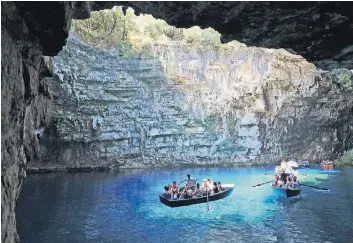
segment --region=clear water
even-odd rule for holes
[[[285,199],[275,194],[268,184],[253,189],[252,185],[271,180],[271,175],[263,175],[270,169],[265,167],[253,168],[218,168],[135,170],[128,170],[113,172],[30,174],[27,178],[17,206],[17,227],[22,242],[173,242],[321,242],[352,242],[353,236],[353,167],[348,167],[337,170],[327,171],[318,168],[301,171],[309,177],[300,176],[301,182],[328,188],[329,192],[304,187],[301,197]],[[169,208],[160,203],[158,196],[164,186],[174,180],[181,181],[188,172],[200,180],[210,177],[225,183],[235,183],[235,189],[230,197],[211,203],[212,211],[206,212],[206,204],[175,208]]]

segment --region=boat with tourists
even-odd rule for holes
[[[293,197],[299,195],[301,191],[301,188],[298,180],[296,175],[292,174],[288,176],[283,170],[281,173],[275,175],[271,186],[274,192],[286,198]]]
[[[212,178],[204,179],[200,186],[200,183],[196,183],[198,179],[194,179],[188,174],[186,179],[177,184],[174,180],[172,185],[164,186],[164,192],[159,196],[160,202],[167,206],[172,207],[188,206],[194,204],[207,203],[211,201],[215,201],[224,198],[228,196],[233,192],[234,184],[230,184],[222,185],[220,181],[217,182],[210,179]],[[185,186],[179,187],[182,182],[186,182]]]
[[[160,201],[162,203],[167,206],[172,207],[190,206],[191,205],[205,203],[222,199],[229,196],[232,192],[234,188],[234,184],[226,184],[228,185],[223,185],[224,190],[217,193],[203,195],[200,197],[194,197],[186,199],[173,199],[169,198],[169,199],[165,198],[164,195],[159,195]]]

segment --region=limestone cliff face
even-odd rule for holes
[[[50,59],[45,57],[41,57],[41,48],[37,42],[31,38],[26,24],[18,15],[17,9],[11,2],[2,3],[1,52],[2,69],[1,76],[1,168],[1,221],[2,225],[1,242],[13,242],[19,239],[16,232],[15,211],[15,203],[26,174],[25,168],[28,163],[38,158],[39,152],[39,142],[37,136],[41,127],[48,125],[50,120],[51,102],[50,90],[46,78],[51,75]]]
[[[70,38],[66,47],[54,60],[56,79],[51,80],[55,105],[55,123],[46,129],[41,138],[43,161],[29,164],[29,168],[103,167],[134,167],[191,164],[260,163],[270,163],[284,156],[313,160],[332,158],[353,146],[352,122],[353,110],[352,86],[353,74],[347,70],[336,70],[329,72],[321,72],[302,58],[282,50],[272,50],[248,47],[237,42],[216,50],[202,50],[176,42],[151,47],[145,54],[127,57],[117,50],[106,51],[93,48],[74,38]]]

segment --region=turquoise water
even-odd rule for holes
[[[169,242],[316,242],[351,242],[353,235],[353,167],[348,167],[337,170],[324,171],[320,168],[300,170],[309,177],[299,176],[301,182],[331,189],[328,192],[304,187],[301,197],[285,199],[275,194],[268,184],[253,189],[252,185],[271,180],[272,176],[263,174],[269,171],[269,167],[235,168],[162,169],[150,170],[127,170],[110,172],[29,174],[17,204],[17,227],[21,242]],[[163,187],[174,180],[181,181],[189,173],[200,181],[209,177],[223,183],[235,183],[235,189],[230,197],[210,203],[212,211],[206,212],[207,204],[202,204],[177,208],[169,208],[159,202],[158,194],[162,191]]]

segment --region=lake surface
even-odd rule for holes
[[[271,180],[272,175],[264,175],[271,167],[254,167],[240,168],[229,168],[166,169],[146,170],[128,170],[107,172],[28,174],[16,208],[17,226],[21,242],[96,242],[100,243],[113,242],[252,242],[352,242],[353,236],[353,167],[325,171],[319,168],[300,170],[309,177],[298,176],[303,183],[329,188],[328,192],[303,186],[302,197],[285,199],[275,194],[268,184],[253,189],[252,185]],[[209,177],[223,183],[235,183],[235,189],[230,197],[210,203],[212,210],[208,213],[206,203],[187,207],[170,208],[160,203],[158,195],[163,190],[163,186],[175,180],[179,182],[189,173],[200,181]]]

